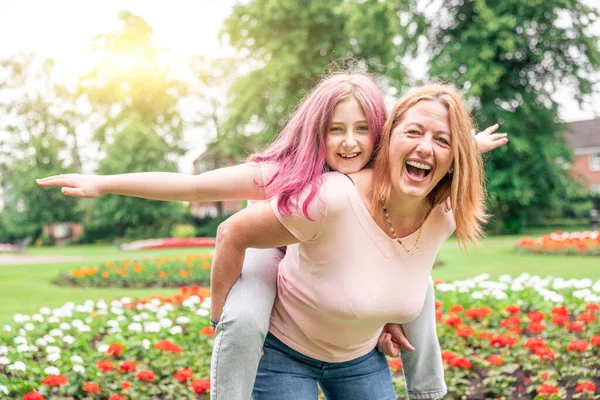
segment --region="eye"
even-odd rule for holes
[[[413,136],[420,136],[421,134],[421,132],[419,130],[411,129],[404,132],[407,134]]]
[[[449,140],[448,140],[444,137],[439,137],[435,139],[437,140],[437,141],[447,146],[451,145],[450,144]]]
[[[363,132],[367,132],[369,129],[367,125],[361,125],[357,127],[357,130]]]
[[[338,126],[333,126],[330,128],[330,132],[335,132],[333,133],[342,132],[342,128]]]

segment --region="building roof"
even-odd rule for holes
[[[566,137],[569,143],[575,150],[579,149],[600,147],[600,118],[596,118],[591,120],[578,121],[572,122],[568,124],[568,131]]]

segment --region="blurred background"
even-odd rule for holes
[[[118,1],[86,2],[65,0],[12,2],[0,0],[0,242],[46,245],[76,243],[111,243],[122,240],[176,236],[212,236],[221,220],[244,205],[236,203],[179,204],[113,196],[84,200],[63,197],[58,189],[40,189],[33,179],[67,172],[107,174],[146,171],[177,171],[193,174],[240,162],[253,151],[265,145],[278,133],[291,111],[334,61],[341,67],[350,62],[379,76],[388,105],[412,86],[437,78],[450,82],[464,92],[480,130],[498,121],[501,132],[509,132],[510,144],[486,156],[490,212],[495,216],[487,228],[491,234],[519,234],[526,228],[587,227],[593,222],[593,209],[600,209],[600,47],[600,3],[592,0],[446,0],[277,0]]]

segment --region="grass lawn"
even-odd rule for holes
[[[57,287],[50,283],[59,272],[102,261],[149,258],[165,255],[188,254],[211,251],[210,249],[185,249],[121,252],[114,246],[73,246],[58,248],[30,248],[28,254],[34,256],[67,256],[84,257],[86,262],[65,262],[50,264],[4,266],[0,265],[0,323],[7,323],[15,313],[33,314],[43,306],[54,307],[60,306],[69,301],[79,304],[88,299],[111,299],[125,296],[134,297],[147,297],[152,294],[166,295],[174,293],[178,289],[100,289]],[[544,276],[549,275],[567,278],[589,278],[595,281],[600,279],[600,260],[596,257],[545,256],[518,254],[514,250],[516,242],[524,235],[514,236],[491,237],[483,240],[479,249],[471,247],[467,253],[461,251],[455,238],[447,241],[440,252],[439,259],[443,262],[442,266],[434,269],[432,277],[448,281],[469,278],[482,273],[488,273],[494,278],[504,274],[516,276],[524,272],[534,275]]]

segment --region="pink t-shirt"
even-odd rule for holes
[[[388,322],[407,323],[418,316],[424,303],[430,273],[438,250],[456,228],[452,214],[439,205],[433,209],[424,223],[417,253],[411,256],[395,241],[386,235],[372,218],[353,182],[345,175],[334,172],[323,175],[323,183],[316,199],[309,204],[309,214],[315,221],[308,221],[299,210],[292,215],[282,216],[277,209],[276,198],[271,200],[272,208],[280,221],[301,243],[288,247],[286,256],[280,263],[278,275],[278,293],[271,316],[270,331],[280,340],[298,352],[325,362],[344,362],[365,355],[375,347],[383,326]],[[416,232],[404,238],[407,246],[412,246],[418,236]]]

